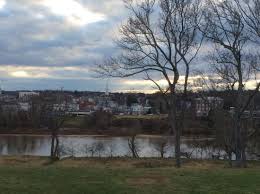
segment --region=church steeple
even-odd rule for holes
[[[108,96],[109,96],[109,90],[108,79],[106,83],[105,95]]]

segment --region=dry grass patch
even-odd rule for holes
[[[157,175],[149,175],[149,174],[147,175],[136,177],[127,178],[126,181],[127,184],[131,186],[137,187],[139,188],[140,186],[149,185],[161,185],[166,184],[170,182],[169,178],[163,176]]]
[[[0,165],[3,166],[7,165],[7,166],[11,165],[22,166],[42,166],[48,163],[49,159],[47,157],[43,157],[25,156],[1,156],[0,159]]]

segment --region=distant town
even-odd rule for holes
[[[84,91],[86,92],[54,90],[47,90],[45,91],[1,91],[0,96],[0,112],[7,114],[11,113],[15,114],[19,112],[28,112],[40,101],[46,103],[53,112],[63,112],[71,115],[80,116],[89,115],[97,111],[102,111],[111,113],[115,115],[140,115],[167,114],[167,106],[160,93],[149,94],[139,93],[111,93],[107,91],[105,92],[96,92]],[[181,107],[182,103],[185,103],[186,109],[192,112],[193,115],[198,118],[208,117],[210,111],[217,109],[223,109],[233,111],[232,101],[224,90],[223,92],[214,93],[214,95],[197,93],[191,93],[188,99],[184,102],[180,95],[177,102],[177,109]],[[260,105],[259,101],[255,98],[254,107],[254,115],[260,115],[260,110],[259,112]]]

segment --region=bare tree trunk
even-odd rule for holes
[[[243,93],[243,81],[241,65],[240,54],[239,52],[235,57],[237,61],[238,67],[237,65],[237,69],[239,80],[239,82],[237,94],[237,98],[235,110],[235,121],[234,125],[235,135],[235,148],[236,162],[235,166],[237,167],[241,167],[242,165],[242,142],[241,123],[241,117],[243,113],[242,111],[241,113],[241,109],[243,105],[242,99]]]
[[[236,159],[235,164],[236,167],[240,167],[241,165],[241,138],[240,121],[239,114],[238,110],[235,111],[234,120],[234,133],[235,147],[234,145],[235,150],[233,151],[235,151],[235,155]]]
[[[247,161],[246,152],[247,144],[248,138],[247,140],[248,132],[248,121],[245,121],[245,123],[243,127],[242,140],[241,138],[242,142],[242,165],[245,169],[247,166]]]
[[[56,160],[58,157],[58,155],[59,141],[58,136],[56,130],[54,130],[52,131],[51,142],[51,158],[52,160]]]
[[[181,138],[180,128],[177,128],[176,130],[175,139],[176,143],[175,148],[176,161],[176,165],[179,169],[181,166],[181,157],[180,142],[180,136]]]
[[[59,139],[57,135],[56,134],[55,139],[56,142],[55,147],[54,154],[56,158],[59,158]]]
[[[161,156],[161,158],[164,158],[164,151],[162,149],[160,153]],[[162,148],[163,149],[163,148]]]
[[[176,159],[176,165],[177,167],[181,167],[181,152],[180,148],[181,144],[181,136],[182,132],[184,129],[184,123],[186,107],[187,97],[188,77],[189,79],[189,66],[186,62],[186,69],[185,78],[184,89],[181,104],[181,110],[180,115],[176,123],[175,131],[176,131],[175,135],[176,141],[175,149]],[[176,111],[175,109],[175,113],[176,115]],[[177,119],[177,114],[176,117]]]
[[[55,139],[53,137],[53,136],[52,134],[51,141],[51,152],[50,155],[52,159],[54,155]]]
[[[128,145],[130,150],[132,154],[133,159],[134,158],[138,158],[139,157],[137,149],[138,149],[136,145],[136,133],[135,135],[131,135],[133,136],[129,139],[128,140]]]
[[[178,125],[177,113],[176,106],[176,98],[175,91],[174,88],[171,92],[170,109],[170,121],[171,127],[174,132],[175,136],[175,151],[176,167],[180,168],[181,166],[181,158],[180,141],[181,135],[180,131],[180,127]]]

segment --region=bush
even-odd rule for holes
[[[95,128],[99,129],[104,130],[108,129],[111,125],[112,123],[112,119],[113,115],[111,113],[103,111],[97,111],[92,114],[93,115],[85,116],[83,123],[84,127],[91,128]]]

